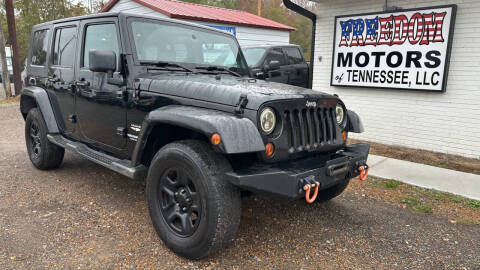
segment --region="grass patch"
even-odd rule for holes
[[[398,181],[394,180],[387,180],[382,183],[382,186],[385,188],[391,189],[395,189],[401,185],[402,185],[402,183]]]
[[[17,95],[17,96],[6,99],[0,99],[0,107],[6,107],[18,105],[20,101],[20,95]]]
[[[456,203],[460,203],[460,202],[464,201],[464,198],[458,195],[451,195],[448,197],[449,201]]]
[[[411,197],[403,197],[400,202],[408,206],[414,213],[432,213],[432,208],[426,204],[422,203],[421,201]]]
[[[438,201],[445,201],[445,200],[448,195],[447,193],[442,192],[434,190],[426,190],[426,193],[429,193],[430,197],[435,200]]]
[[[369,142],[351,139],[349,139],[348,143],[356,143],[361,142],[370,144],[370,154],[373,154],[398,159],[405,160],[417,163],[421,163],[432,166],[466,172],[480,175],[480,159],[470,158],[454,155],[423,150],[404,147],[396,145],[387,145],[373,142]]]
[[[471,220],[459,217],[455,218],[454,220],[457,224],[468,225],[480,225],[480,222],[471,221]]]
[[[480,208],[480,201],[470,200],[468,200],[467,203],[468,206],[474,208]]]

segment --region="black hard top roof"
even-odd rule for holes
[[[107,13],[103,13],[86,15],[73,17],[65,18],[52,21],[45,22],[40,24],[36,25],[36,27],[41,26],[55,24],[67,22],[74,21],[82,20],[99,18],[110,17],[118,17],[118,14],[119,16],[121,12],[109,12]]]
[[[288,47],[300,48],[300,46],[295,44],[282,44],[274,45],[268,44],[266,45],[252,45],[242,46],[242,49],[259,48],[266,48],[264,49],[273,48],[290,48]]]
[[[229,35],[233,35],[224,31],[220,30],[210,27],[198,24],[175,19],[156,17],[158,16],[140,15],[136,14],[127,12],[107,12],[101,13],[72,17],[51,21],[42,23],[34,26],[34,29],[37,28],[51,25],[56,24],[69,22],[82,20],[103,18],[124,16],[127,17],[135,17],[156,20],[168,22],[172,22],[196,27],[206,29],[210,31],[216,32]]]

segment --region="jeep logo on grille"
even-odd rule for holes
[[[317,102],[315,101],[307,101],[306,103],[306,107],[317,107]]]

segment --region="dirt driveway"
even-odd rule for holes
[[[151,269],[194,269],[198,268],[261,269],[271,268],[280,269],[480,269],[480,226],[452,224],[447,218],[435,215],[415,214],[408,210],[393,206],[380,199],[358,193],[355,185],[350,187],[345,194],[328,203],[319,205],[306,205],[302,201],[285,204],[258,197],[244,198],[241,226],[236,237],[230,247],[208,258],[198,261],[189,261],[176,256],[163,245],[152,228],[145,203],[144,184],[130,180],[82,158],[67,153],[62,167],[56,171],[44,172],[34,169],[28,159],[24,145],[23,120],[18,111],[18,106],[0,107],[0,269]]]

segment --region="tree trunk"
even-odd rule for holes
[[[21,70],[19,60],[19,49],[17,41],[16,32],[15,20],[14,9],[12,0],[5,0],[5,7],[7,20],[8,30],[10,40],[10,44],[13,50],[12,55],[12,62],[14,82],[15,92],[16,95],[20,93],[22,88],[21,74]]]
[[[0,58],[2,73],[2,81],[4,86],[5,96],[8,98],[12,96],[11,86],[10,81],[7,63],[6,61],[6,57],[5,46],[6,48],[3,32],[2,21],[0,17]]]

